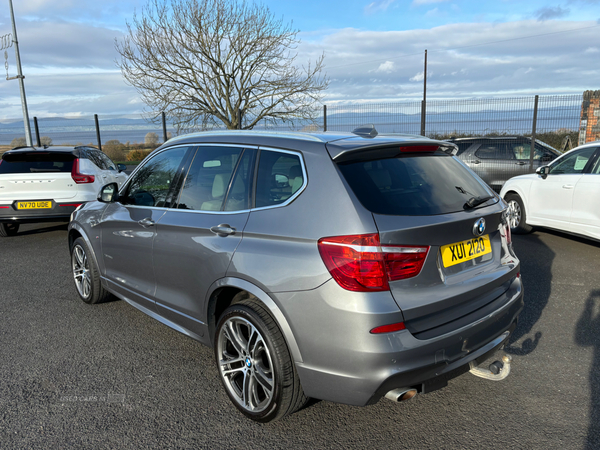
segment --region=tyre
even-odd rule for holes
[[[505,196],[505,200],[508,205],[508,221],[511,228],[511,232],[515,234],[526,234],[532,231],[533,228],[526,223],[526,214],[522,199],[518,194],[510,193]]]
[[[17,233],[19,229],[20,224],[6,223],[0,223],[0,237],[4,237],[15,236]]]
[[[100,303],[105,301],[112,295],[102,287],[98,268],[88,247],[84,240],[80,237],[75,240],[71,248],[71,261],[73,276],[78,293],[80,297],[85,303],[92,304]]]
[[[282,334],[275,321],[263,306],[255,299],[243,293],[242,300],[226,309],[220,319],[216,329],[214,350],[221,380],[232,403],[245,415],[251,419],[262,423],[277,420],[296,411],[305,404],[308,399],[303,392],[290,354]]]

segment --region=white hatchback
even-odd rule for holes
[[[83,203],[95,200],[101,187],[109,183],[116,182],[119,186],[128,178],[124,172],[126,168],[123,164],[115,164],[111,159],[98,149],[84,146],[71,147],[61,146],[55,146],[46,148],[22,147],[5,152],[0,160],[0,237],[15,235],[21,223],[55,221],[67,221],[74,210]]]
[[[564,154],[549,165],[539,167],[535,173],[512,178],[505,183],[499,195],[508,203],[508,211],[511,230],[515,233],[529,233],[534,226],[547,227],[600,240],[600,140],[582,145]]]

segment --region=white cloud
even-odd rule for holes
[[[410,80],[411,81],[416,82],[425,80],[424,79],[424,72],[418,72],[415,76],[411,77]]]
[[[585,50],[585,53],[589,54],[596,53],[600,52],[600,49],[596,47],[590,47]]]
[[[395,63],[391,61],[387,61],[385,62],[380,64],[379,67],[373,72],[380,73],[385,73],[389,74],[395,71]]]
[[[366,6],[364,10],[365,14],[370,15],[378,12],[385,11],[397,0],[376,0]]]
[[[412,4],[413,6],[417,6],[431,4],[440,3],[450,1],[448,0],[413,0]]]

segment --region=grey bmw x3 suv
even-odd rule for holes
[[[510,371],[509,356],[494,360],[515,327],[524,303],[519,262],[513,251],[504,202],[455,156],[456,145],[417,136],[385,136],[359,130],[355,133],[204,132],[171,139],[140,164],[120,189],[113,183],[103,187],[96,202],[87,203],[74,212],[68,230],[73,274],[78,294],[85,303],[98,303],[113,295],[171,327],[213,348],[222,384],[235,407],[255,421],[268,422],[299,410],[309,397],[354,405],[370,405],[384,397],[399,401],[443,387],[452,378],[469,371],[484,378],[503,379]]]

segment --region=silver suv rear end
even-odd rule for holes
[[[69,234],[74,279],[81,299],[94,304],[112,293],[162,322],[214,348],[219,373],[230,399],[248,418],[264,422],[277,419],[300,408],[309,397],[357,405],[372,404],[384,396],[398,401],[445,386],[448,380],[474,368],[501,348],[514,328],[524,302],[518,260],[514,254],[505,215],[505,204],[454,155],[455,145],[413,136],[363,137],[344,133],[300,134],[228,132],[191,134],[168,142],[139,166],[119,193],[114,185],[105,186],[98,199],[75,212]],[[507,374],[499,363],[494,366],[500,378]]]

